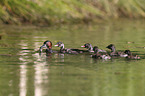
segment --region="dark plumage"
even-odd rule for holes
[[[107,48],[111,50],[110,56],[114,56],[127,57],[128,55],[123,52],[118,51],[120,52],[116,52],[116,49],[114,44],[111,44],[106,47]]]
[[[87,48],[88,50],[88,52],[94,52],[93,49],[92,45],[89,43],[85,43],[87,44],[83,44],[85,45],[80,47]],[[107,52],[105,50],[97,49],[99,53],[100,52]]]
[[[94,52],[93,49],[92,45],[89,43],[87,43],[82,46],[81,47],[88,49],[88,52]]]
[[[103,54],[99,53],[98,48],[97,46],[94,46],[93,51],[94,51],[94,55],[92,55],[92,58],[103,59],[107,60],[105,59],[111,59],[111,57],[107,54]]]
[[[123,52],[129,55],[125,58],[132,59],[139,59],[141,58],[136,55],[137,56],[133,56],[130,50],[126,50]]]

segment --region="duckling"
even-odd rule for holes
[[[89,43],[85,43],[87,44],[83,44],[85,45],[80,47],[87,48],[88,50],[88,52],[94,52],[93,49],[92,45]]]
[[[76,49],[68,48],[64,48],[64,44],[61,42],[56,42],[58,43],[54,46],[60,47],[60,53],[64,53],[73,54],[78,54],[80,52],[74,50],[78,50]]]
[[[106,47],[107,48],[111,50],[110,56],[118,56],[118,53],[117,55],[116,50],[114,44],[111,44]]]
[[[101,59],[101,55],[98,51],[98,47],[96,46],[95,45],[93,49],[94,53],[92,56],[92,58],[94,58]]]
[[[66,51],[65,47],[64,49],[64,44],[61,42],[57,42],[57,44],[53,46],[61,47],[60,48],[60,53],[65,53]]]
[[[116,52],[116,49],[114,44],[111,44],[106,47],[107,48],[111,50],[110,56],[114,56],[127,57],[129,55],[127,54],[126,54],[123,52],[118,51],[120,52]]]
[[[123,52],[129,55],[125,58],[132,59],[140,59],[140,57],[136,55],[137,56],[133,56],[130,50],[126,50]]]
[[[89,43],[85,43],[87,44],[83,44],[85,45],[80,47],[87,48],[88,50],[88,52],[94,52],[93,49],[92,45]],[[105,52],[106,54],[106,51],[101,49],[98,49],[98,52]]]
[[[106,59],[111,59],[111,57],[107,54],[103,54],[102,56],[100,52],[99,54],[98,47],[96,46],[94,46],[93,51],[94,51],[94,55],[92,55],[92,58],[103,59],[108,60]]]
[[[127,57],[129,55],[124,53],[125,52],[118,52],[118,55],[121,57]]]

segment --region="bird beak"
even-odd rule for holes
[[[86,46],[80,46],[84,48]]]
[[[53,46],[57,46],[59,45],[55,45]]]

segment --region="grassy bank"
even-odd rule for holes
[[[66,23],[70,22],[74,23],[79,22],[83,22],[96,21],[102,19],[118,18],[122,17],[131,18],[145,18],[145,1],[143,0],[96,0],[0,0],[0,21],[7,24],[11,24],[15,23],[16,24],[27,23],[38,24],[36,23],[47,24]]]

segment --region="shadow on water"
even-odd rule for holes
[[[25,27],[10,26],[6,26],[0,27],[0,31],[3,36],[0,41],[0,83],[0,90],[1,88],[0,95],[5,96],[48,96],[46,95],[55,96],[109,96],[131,96],[135,95],[144,96],[145,92],[144,82],[145,78],[145,65],[144,67],[145,59],[145,48],[136,48],[139,47],[144,47],[145,35],[145,28],[141,21],[131,21],[133,22],[125,21],[121,21],[116,23],[116,22],[101,24],[86,25],[68,26],[63,26],[60,28],[51,27],[53,28],[40,28],[24,26]],[[47,54],[43,52],[40,56],[38,51],[40,46],[42,45],[44,40],[50,40],[55,44],[59,41],[63,41],[66,48],[80,48],[85,43],[90,43],[94,46],[97,45],[101,49],[107,50],[109,52],[111,51],[106,49],[106,46],[112,43],[116,46],[117,50],[123,51],[127,49],[131,50],[133,54],[140,56],[142,60],[129,60],[125,58],[114,58],[110,60],[98,60],[91,58],[91,54],[80,54],[76,55],[68,54],[59,54],[57,53]],[[53,50],[60,50],[56,47],[52,47]],[[127,42],[135,42],[133,43],[125,43]],[[137,89],[140,88],[140,90]]]

